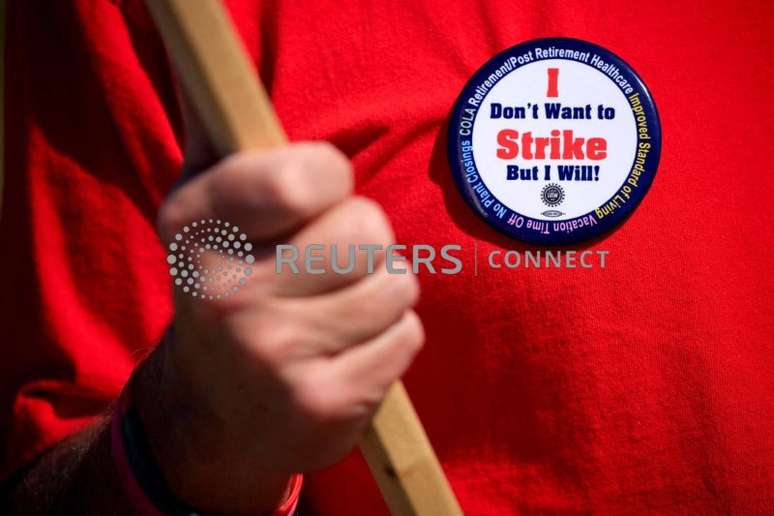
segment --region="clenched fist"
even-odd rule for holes
[[[195,220],[217,218],[238,225],[251,241],[256,258],[249,280],[229,297],[210,301],[175,291],[174,334],[156,350],[151,364],[142,369],[136,380],[137,404],[156,459],[170,486],[180,498],[203,511],[222,513],[257,513],[271,509],[280,498],[291,474],[326,467],[344,456],[355,445],[389,387],[406,369],[423,343],[423,328],[412,308],[420,290],[413,274],[388,275],[383,265],[370,275],[361,259],[349,273],[307,274],[299,262],[299,274],[275,272],[274,245],[287,242],[302,249],[311,244],[335,245],[344,264],[349,246],[393,244],[393,234],[386,216],[376,203],[352,194],[352,169],[346,157],[326,143],[299,143],[265,153],[245,153],[232,156],[201,173],[174,192],[161,208],[158,225],[161,238],[167,244],[179,229]]]

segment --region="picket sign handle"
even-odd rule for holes
[[[212,143],[221,156],[240,151],[266,149],[285,144],[287,140],[257,73],[219,0],[146,0],[147,5],[162,35],[185,91],[198,114]],[[393,516],[459,516],[462,512],[402,383],[398,380],[390,389],[360,444],[363,453]]]

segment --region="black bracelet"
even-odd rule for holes
[[[150,444],[145,433],[143,423],[133,403],[131,378],[121,397],[124,399],[119,403],[120,419],[120,435],[129,468],[137,484],[154,507],[163,514],[171,516],[202,516],[202,512],[190,506],[178,498],[172,491],[153,457]],[[174,336],[174,327],[170,326],[165,333],[163,340],[170,339]],[[291,516],[300,516],[300,508],[296,507]]]
[[[172,516],[200,516],[200,512],[178,499],[170,489],[162,473],[153,458],[150,446],[144,431],[139,415],[130,402],[121,417],[121,433],[124,443],[128,463],[137,482],[148,498],[158,510],[164,514]]]

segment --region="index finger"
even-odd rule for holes
[[[343,200],[351,194],[353,185],[351,166],[345,156],[328,143],[315,143],[299,143],[264,152],[242,152],[225,159],[208,170],[193,178],[171,194],[160,211],[158,227],[161,238],[168,242],[180,228],[195,220],[217,218],[236,224],[254,241],[273,240],[298,228],[304,223]]]

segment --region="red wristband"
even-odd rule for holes
[[[295,512],[300,499],[300,495],[303,483],[303,474],[295,474],[291,476],[284,500],[274,512],[272,516],[292,516]]]

